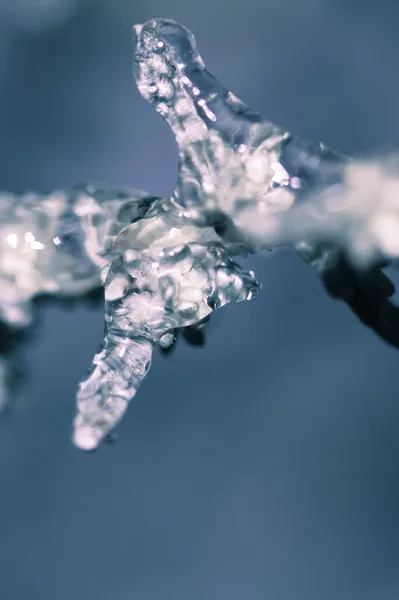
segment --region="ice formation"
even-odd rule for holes
[[[107,263],[106,257],[119,233],[134,219],[140,218],[146,193],[135,190],[120,190],[97,185],[81,185],[71,190],[55,192],[49,195],[27,194],[19,196],[0,192],[0,319],[12,327],[27,327],[32,321],[32,300],[39,295],[47,294],[66,297],[80,296],[100,285],[100,271]]]
[[[77,398],[77,414],[74,425],[74,442],[80,448],[90,450],[96,447],[120,420],[150,367],[154,344],[158,343],[165,347],[173,343],[175,329],[201,323],[214,310],[229,303],[252,299],[257,296],[260,286],[254,275],[234,262],[213,228],[197,228],[185,219],[181,209],[172,198],[149,200],[146,213],[142,219],[125,228],[114,245],[112,264],[103,271],[105,291],[105,335],[103,345],[94,358],[90,375],[80,386]]]
[[[0,258],[0,316],[13,325],[29,324],[31,300],[38,294],[79,295],[102,282],[105,290],[105,331],[103,343],[95,357],[89,374],[79,387],[73,433],[74,445],[85,450],[95,449],[118,424],[148,371],[155,344],[167,349],[174,341],[177,329],[185,327],[201,328],[212,311],[227,304],[256,298],[261,288],[254,274],[234,262],[235,257],[288,245],[319,273],[330,295],[343,299],[363,321],[389,342],[399,346],[394,330],[398,314],[389,299],[395,289],[381,269],[399,257],[399,165],[395,159],[359,163],[318,143],[306,143],[269,122],[234,96],[207,70],[196,48],[194,38],[188,30],[172,20],[156,19],[134,27],[136,45],[134,64],[136,82],[141,93],[168,122],[177,143],[180,161],[176,187],[171,197],[157,198],[145,193],[86,186],[40,198],[28,195],[16,202],[8,194],[1,197],[2,247]]]

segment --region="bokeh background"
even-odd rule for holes
[[[203,350],[180,343],[171,357],[157,356],[151,372],[118,432],[118,443],[86,456],[69,444],[75,391],[102,337],[102,309],[79,304],[71,310],[51,305],[42,310],[41,329],[23,350],[30,372],[27,406],[0,423],[0,599],[5,600],[395,600],[399,597],[399,401],[398,354],[361,326],[345,306],[328,299],[315,275],[294,255],[284,253],[271,257],[254,257],[250,262],[265,286],[262,296],[254,302],[230,307],[214,316]],[[139,95],[132,79],[132,24],[160,15],[178,20],[195,32],[199,48],[211,71],[241,98],[280,125],[305,138],[320,139],[343,152],[362,155],[399,144],[398,4],[390,0],[264,0],[0,0],[0,189],[47,191],[86,180],[133,186],[166,196],[173,188],[177,163],[176,147],[165,123]]]

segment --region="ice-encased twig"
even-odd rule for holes
[[[77,400],[77,414],[74,424],[74,442],[80,449],[93,450],[101,442],[120,420],[150,367],[153,347],[157,343],[167,346],[173,342],[175,329],[202,322],[213,310],[232,302],[250,300],[258,295],[260,285],[252,273],[233,262],[214,230],[210,228],[198,229],[182,217],[180,207],[170,198],[154,200],[142,220],[127,227],[119,237],[114,248],[114,259],[104,278],[106,311],[104,343],[94,358],[91,372],[86,380],[80,384]]]
[[[303,258],[313,264],[317,255],[323,260],[336,257],[339,247],[346,251],[359,280],[368,266],[378,263],[382,257],[390,259],[399,255],[399,242],[393,243],[387,220],[393,225],[399,240],[399,163],[391,160],[388,168],[356,161],[334,151],[321,143],[307,143],[261,117],[258,113],[244,104],[220,83],[206,68],[197,50],[193,35],[179,23],[165,19],[155,19],[134,27],[136,40],[135,75],[140,92],[168,122],[178,145],[179,157],[179,170],[174,197],[197,223],[208,223],[223,216],[230,224],[230,230],[254,251],[284,245],[294,246]]]
[[[74,442],[79,448],[94,449],[118,423],[149,368],[154,344],[168,347],[173,341],[176,329],[191,325],[200,327],[212,310],[230,302],[254,298],[260,289],[254,275],[233,262],[231,257],[289,244],[320,274],[330,295],[343,299],[366,324],[388,341],[399,346],[399,338],[392,333],[398,314],[388,299],[395,289],[380,269],[399,255],[398,193],[399,169],[394,160],[388,164],[358,163],[318,143],[310,145],[263,119],[222,86],[207,70],[197,51],[192,33],[171,20],[157,19],[136,27],[135,74],[140,91],[168,121],[178,145],[180,161],[176,189],[170,198],[160,198],[92,186],[54,194],[41,200],[28,195],[22,199],[21,209],[11,208],[9,196],[3,203],[3,261],[0,265],[0,279],[5,279],[4,294],[0,298],[0,317],[16,325],[28,323],[31,298],[39,294],[72,295],[83,293],[101,281],[105,285],[106,317],[104,344],[94,358],[91,373],[79,387],[77,413],[74,424]]]
[[[179,327],[198,322],[215,307],[214,298],[221,304],[252,297],[259,286],[254,278],[230,260],[229,256],[290,244],[322,277],[330,294],[346,301],[365,322],[390,341],[382,314],[386,314],[386,298],[393,293],[393,286],[380,270],[380,260],[389,258],[378,243],[362,263],[357,252],[355,229],[360,223],[367,234],[369,210],[361,219],[358,203],[349,204],[344,212],[337,212],[337,202],[331,203],[332,191],[346,190],[356,163],[319,143],[308,144],[262,118],[225,88],[208,72],[196,49],[194,38],[188,30],[171,20],[156,19],[134,27],[136,46],[134,65],[137,84],[142,95],[156,107],[172,128],[179,150],[179,170],[176,188],[171,198],[156,200],[141,221],[123,231],[116,243],[114,259],[104,281],[106,297],[106,325],[103,347],[94,359],[90,376],[79,386],[78,410],[74,426],[74,444],[85,449],[94,449],[120,420],[151,364],[152,347],[157,342],[167,345],[173,341],[173,331]],[[374,311],[373,317],[363,313],[359,295]]]
[[[179,204],[190,209],[189,214],[200,222],[222,215],[227,216],[240,232],[240,237],[256,250],[269,245],[275,246],[279,241],[269,235],[273,234],[274,215],[286,212],[294,203],[301,202],[308,193],[341,182],[349,160],[320,143],[312,144],[304,142],[263,118],[255,111],[247,106],[221,84],[206,68],[197,50],[193,35],[179,23],[165,19],[154,19],[145,24],[135,26],[136,50],[134,58],[135,74],[139,91],[167,121],[174,135],[179,151],[179,170],[174,197]],[[291,243],[293,239],[283,239],[280,243]]]
[[[252,251],[284,245],[293,246],[300,256],[318,272],[332,296],[343,299],[364,322],[362,301],[369,306],[368,324],[387,340],[379,315],[386,305],[385,299],[393,293],[394,287],[379,268],[399,256],[399,163],[395,156],[387,162],[356,161],[332,150],[322,143],[307,143],[265,120],[225,88],[206,68],[197,50],[193,35],[179,23],[165,19],[156,19],[134,27],[136,41],[135,76],[140,92],[166,120],[172,129],[179,151],[179,170],[174,198],[187,209],[185,213],[200,225],[224,220],[224,239],[238,239]]]

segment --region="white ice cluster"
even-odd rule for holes
[[[344,300],[359,317],[389,343],[399,344],[392,330],[396,308],[389,300],[395,289],[381,269],[399,257],[399,161],[395,157],[379,161],[356,161],[335,152],[320,143],[306,143],[269,122],[239,100],[210,74],[198,53],[193,36],[187,29],[172,20],[156,19],[134,27],[136,47],[134,61],[135,78],[140,92],[169,123],[179,150],[179,169],[176,188],[171,197],[157,198],[143,192],[108,189],[102,186],[86,186],[44,197],[29,195],[16,199],[6,194],[0,197],[0,317],[13,326],[24,326],[30,322],[31,299],[40,294],[80,295],[102,283],[105,290],[105,335],[88,376],[79,386],[73,436],[76,447],[93,451],[117,425],[150,368],[153,349],[157,344],[165,348],[173,344],[177,330],[188,326],[200,328],[212,311],[227,304],[255,298],[261,287],[254,274],[234,262],[235,257],[281,246],[291,247],[319,273],[330,295]]]

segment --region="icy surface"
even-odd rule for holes
[[[178,178],[174,197],[182,206],[190,208],[190,214],[199,221],[208,221],[221,215],[226,216],[239,231],[240,237],[256,250],[276,244],[274,232],[276,215],[286,211],[296,202],[300,202],[307,193],[341,181],[348,160],[319,143],[311,144],[302,141],[264,119],[227,90],[206,68],[196,48],[192,34],[182,26],[172,21],[157,19],[134,28],[136,39],[135,71],[138,87],[141,93],[167,121],[178,145],[180,161]]]
[[[94,359],[90,375],[79,387],[78,410],[74,426],[74,443],[82,449],[94,449],[121,418],[149,368],[154,343],[167,346],[174,341],[174,329],[199,322],[214,309],[229,302],[253,298],[260,290],[255,277],[231,261],[231,256],[289,244],[325,279],[329,294],[345,300],[364,322],[364,306],[371,298],[372,314],[367,313],[368,325],[392,343],[387,325],[385,301],[395,289],[379,268],[399,252],[392,240],[397,239],[398,225],[392,217],[392,199],[396,197],[397,185],[391,183],[387,199],[384,189],[385,175],[380,169],[357,163],[319,143],[306,143],[266,120],[243,103],[213,77],[198,54],[192,33],[172,20],[156,19],[134,27],[136,46],[134,69],[139,91],[169,123],[178,147],[180,160],[176,188],[171,198],[155,200],[142,220],[124,230],[116,242],[114,259],[109,269],[105,268],[106,321],[104,343]],[[384,214],[394,230],[387,233]],[[365,191],[370,201],[363,201]],[[376,206],[381,213],[375,218]]]
[[[102,345],[93,360],[89,375],[79,386],[72,441],[83,450],[94,450],[119,422],[151,366],[152,353],[156,344],[165,349],[171,346],[179,329],[190,326],[200,330],[212,311],[227,304],[256,298],[261,288],[253,272],[244,269],[232,258],[282,246],[291,247],[319,274],[329,294],[346,302],[356,315],[386,341],[399,347],[397,308],[389,300],[395,288],[381,269],[399,258],[399,159],[394,156],[372,161],[356,161],[330,149],[322,143],[307,143],[264,119],[230,92],[206,69],[189,30],[171,20],[156,19],[134,27],[136,46],[133,69],[140,92],[168,122],[179,149],[179,166],[176,187],[170,197],[157,198],[143,192],[119,190],[91,185],[40,197],[28,194],[19,199],[5,193],[0,198],[1,245],[0,264],[0,319],[16,327],[30,324],[32,299],[41,293],[68,296],[81,295],[102,283],[105,289],[105,331]]]
[[[134,69],[139,91],[169,123],[178,146],[180,162],[176,188],[171,198],[155,200],[142,220],[124,230],[116,242],[114,259],[109,269],[105,268],[106,322],[103,346],[94,359],[90,376],[79,386],[78,410],[74,426],[74,443],[84,449],[94,449],[121,418],[150,366],[153,345],[158,342],[165,347],[172,342],[174,329],[199,322],[214,309],[229,302],[250,299],[259,291],[255,277],[231,261],[230,255],[290,245],[327,280],[327,288],[330,294],[345,300],[364,321],[363,304],[376,296],[383,302],[395,290],[379,267],[399,252],[393,240],[397,239],[396,205],[391,207],[398,186],[392,183],[386,199],[384,174],[359,164],[319,143],[306,143],[266,120],[239,100],[213,77],[198,54],[192,33],[172,20],[156,19],[134,27],[136,42]],[[384,317],[387,306],[372,303],[372,315],[367,314],[368,324],[387,340],[391,341]],[[362,201],[366,190],[371,202]],[[376,206],[381,213],[375,218]],[[327,278],[332,271],[335,279]]]
[[[212,311],[229,303],[250,300],[258,295],[261,286],[253,274],[232,261],[213,229],[199,229],[186,222],[173,199],[158,199],[149,204],[147,213],[142,220],[127,227],[118,238],[114,250],[114,259],[104,278],[106,311],[104,343],[94,358],[92,369],[87,379],[80,385],[77,401],[77,414],[74,425],[74,442],[80,449],[93,450],[118,423],[149,369],[154,345],[158,343],[165,347],[173,343],[175,329],[201,323]]]
[[[197,225],[218,224],[224,240],[242,243],[250,252],[285,245],[293,247],[301,257],[317,271],[331,296],[344,300],[360,319],[387,341],[394,343],[389,331],[394,312],[386,300],[394,291],[394,287],[380,269],[398,257],[399,222],[398,215],[399,160],[395,155],[381,159],[357,161],[336,152],[322,143],[308,143],[272,124],[242,102],[221,84],[206,68],[197,50],[193,36],[186,28],[170,20],[156,19],[134,27],[136,41],[135,72],[138,88],[145,99],[152,103],[170,126],[178,146],[180,160],[175,197]]]
[[[178,146],[180,160],[177,184],[174,196],[177,202],[188,209],[186,214],[199,224],[224,220],[226,238],[238,239],[253,251],[284,245],[293,245],[305,260],[320,266],[319,258],[326,264],[342,249],[347,253],[355,269],[361,270],[380,261],[397,257],[399,252],[399,197],[399,161],[395,157],[384,162],[358,162],[334,151],[323,144],[305,142],[264,119],[233,95],[207,70],[197,50],[193,36],[186,28],[170,20],[156,19],[134,27],[136,40],[135,71],[139,91],[168,122]]]
[[[27,194],[19,196],[0,192],[0,319],[12,327],[26,327],[32,322],[32,301],[37,295],[48,294],[59,296],[76,296],[81,295],[100,285],[100,269],[107,264],[106,255],[121,230],[135,218],[139,218],[145,193],[138,191],[121,191],[101,186],[78,186],[72,190],[55,192],[49,195]]]

